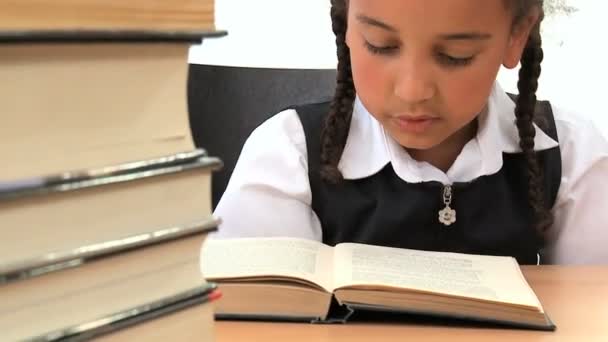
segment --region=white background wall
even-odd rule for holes
[[[202,45],[193,47],[190,54],[190,63],[267,67],[314,68],[334,68],[336,64],[335,49],[329,14],[329,0],[216,0],[216,20],[218,29],[226,29],[230,34],[222,38],[205,40]],[[603,83],[608,76],[606,65],[608,50],[604,34],[608,34],[608,22],[604,19],[608,10],[608,0],[567,0],[567,4],[579,10],[570,15],[558,14],[545,20],[543,33],[545,56],[538,97],[550,99],[554,103],[574,109],[595,121],[599,128],[608,135],[608,117],[603,98],[607,97]],[[514,92],[518,71],[500,70],[499,80],[505,89]]]
[[[303,68],[335,68],[336,64],[334,36],[331,30],[330,9],[330,0],[216,0],[216,28],[229,31],[228,37],[204,40],[202,45],[195,47],[191,50],[190,63],[242,66]]]

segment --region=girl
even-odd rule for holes
[[[513,256],[522,264],[549,263],[608,263],[607,203],[608,184],[601,178],[608,170],[608,144],[595,128],[581,118],[535,98],[543,55],[539,30],[543,15],[541,0],[332,0],[331,14],[339,61],[336,91],[332,101],[284,110],[253,131],[244,147],[229,184],[214,213],[224,219],[218,237],[291,236],[318,240],[330,245],[347,241],[416,249]],[[495,81],[500,65],[513,69],[521,62],[517,97],[507,95]]]

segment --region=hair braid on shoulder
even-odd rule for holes
[[[325,120],[321,135],[321,153],[320,157],[321,169],[321,176],[323,180],[336,183],[343,179],[342,175],[338,168],[338,164],[344,149],[346,142],[350,125],[355,97],[355,88],[353,82],[350,58],[350,52],[346,42],[347,16],[347,7],[346,0],[331,0],[331,11],[332,27],[336,38],[337,54],[338,60],[336,89],[330,107],[329,112]]]
[[[553,217],[544,200],[543,177],[543,173],[540,167],[537,155],[534,150],[535,144],[534,111],[537,99],[536,94],[538,86],[538,81],[541,71],[541,63],[543,59],[543,53],[540,34],[537,26],[532,33],[522,55],[518,85],[519,95],[515,109],[516,123],[518,130],[520,141],[520,146],[524,155],[527,166],[528,180],[528,198],[530,206],[533,210],[536,229],[541,238],[544,234],[553,223]]]

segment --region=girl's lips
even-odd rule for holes
[[[403,131],[411,133],[423,133],[431,128],[431,126],[439,121],[439,117],[427,116],[416,116],[418,117],[410,116],[398,116],[394,117],[394,121],[399,128]]]

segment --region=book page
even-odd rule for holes
[[[290,277],[304,279],[312,282],[327,290],[331,287],[333,262],[333,248],[316,241],[291,238],[243,238],[239,239],[208,239],[203,246],[201,256],[201,267],[204,277],[211,280],[269,276],[280,277]]]
[[[363,286],[391,287],[435,292],[439,293],[528,306],[540,306],[539,301],[527,283],[515,259],[507,257],[486,256],[451,253],[422,251],[356,244],[342,244],[335,247],[336,281],[336,288],[358,285]]]

